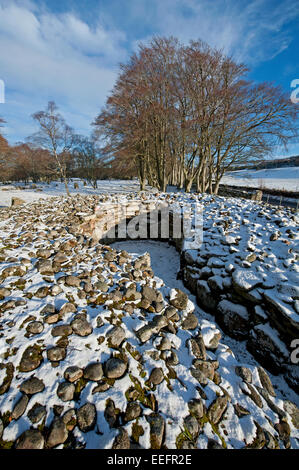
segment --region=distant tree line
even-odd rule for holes
[[[175,38],[164,38],[156,37],[147,45],[140,45],[137,53],[133,54],[127,63],[121,65],[117,81],[103,108],[92,124],[94,129],[89,137],[76,134],[67,124],[53,101],[49,102],[45,110],[39,111],[32,116],[38,127],[38,131],[23,142],[11,147],[0,132],[0,181],[48,181],[61,178],[69,195],[68,178],[76,177],[88,180],[95,188],[98,179],[113,178],[130,178],[138,176],[141,190],[148,184],[164,192],[169,184],[174,185],[189,192],[193,186],[200,192],[217,193],[221,179],[225,172],[240,167],[250,166],[268,156],[275,145],[286,145],[298,136],[298,108],[281,88],[267,82],[256,84],[247,79],[248,68],[201,41],[192,41],[187,45],[183,45]]]
[[[9,145],[6,139],[0,134],[0,182],[14,181],[31,182],[36,183],[40,181],[49,182],[53,180],[61,179],[65,184],[67,194],[69,194],[68,182],[69,178],[81,178],[96,187],[98,179],[130,177],[118,172],[114,162],[104,159],[94,138],[76,134],[66,123],[55,103],[51,101],[43,111],[36,112],[32,117],[38,125],[38,131],[27,138],[25,143],[19,143],[13,146]],[[4,124],[4,120],[0,119],[0,125]]]

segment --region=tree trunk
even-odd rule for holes
[[[145,191],[146,181],[147,180],[143,177],[144,178],[139,178],[140,182],[140,191]]]
[[[188,193],[190,192],[192,187],[193,181],[194,178],[192,177],[188,179],[186,179],[185,187],[185,191]]]
[[[66,191],[68,197],[70,196],[70,192],[68,186],[66,177],[64,175],[63,179]]]

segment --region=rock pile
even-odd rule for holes
[[[293,402],[277,395],[269,376],[262,367],[239,363],[229,348],[221,342],[221,333],[214,323],[201,319],[186,294],[163,284],[152,272],[149,254],[136,257],[96,242],[80,232],[80,227],[93,212],[99,198],[78,196],[68,199],[56,198],[1,210],[0,334],[0,448],[40,449],[45,448],[182,448],[298,448],[299,410]],[[233,268],[227,266],[223,255],[216,255],[217,243],[213,246],[214,256],[205,256],[208,247],[196,254],[185,251],[185,276],[210,289],[206,292],[213,299],[215,288],[226,292],[229,277],[236,284],[235,295],[242,284],[250,298],[262,293],[252,293],[262,286],[271,293],[278,285],[265,287],[256,273],[249,278],[232,262]],[[240,322],[251,322],[251,311],[242,300],[243,309],[236,308],[235,298],[225,295],[217,304],[217,312],[227,317],[225,325],[238,335],[243,332]],[[264,320],[256,325],[266,325],[266,311],[261,307],[256,315]],[[292,282],[288,279],[289,292],[283,291],[284,299],[293,297]],[[226,271],[225,277],[213,269]],[[207,263],[200,267],[200,258]],[[211,209],[217,203],[210,201]]]

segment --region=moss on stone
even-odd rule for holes
[[[134,442],[138,444],[139,443],[139,439],[143,434],[144,436],[144,430],[142,426],[138,424],[138,417],[135,422],[132,425],[132,439]]]

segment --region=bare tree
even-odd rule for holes
[[[31,137],[31,140],[41,147],[48,150],[54,158],[57,165],[57,169],[60,176],[65,185],[67,195],[70,196],[67,181],[67,161],[70,156],[70,151],[73,145],[73,133],[71,128],[66,123],[62,115],[58,113],[58,108],[54,101],[50,101],[45,111],[40,111],[33,114],[33,119],[38,123],[40,128],[38,132]]]
[[[246,79],[247,69],[245,65],[237,63],[221,51],[212,48],[202,41],[192,41],[186,46],[181,45],[176,38],[153,38],[149,45],[140,45],[138,53],[134,54],[127,64],[123,65],[116,84],[107,100],[106,105],[94,122],[96,132],[106,142],[105,153],[118,161],[135,163],[142,190],[147,182],[165,192],[169,180],[189,192],[195,182],[198,191],[217,193],[223,173],[236,164],[247,163],[270,154],[272,148],[279,143],[285,145],[298,136],[298,109],[280,88],[268,83],[254,84]]]

